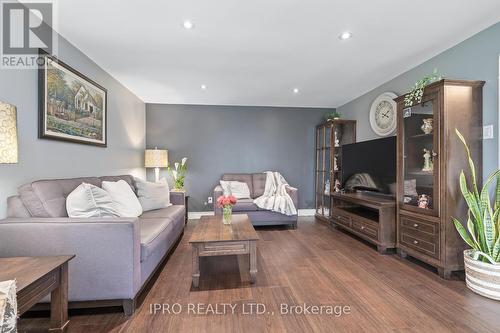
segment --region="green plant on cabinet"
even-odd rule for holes
[[[434,69],[433,73],[427,75],[415,83],[411,91],[405,96],[404,103],[405,107],[410,107],[414,104],[421,103],[423,95],[424,88],[429,84],[433,82],[441,80],[442,76],[438,74],[437,69]]]

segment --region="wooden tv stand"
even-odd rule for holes
[[[354,234],[377,246],[377,250],[381,253],[387,253],[387,249],[392,249],[396,247],[396,200],[392,199],[370,194],[360,193],[334,193],[330,195],[332,200],[331,213],[331,220],[333,224]]]

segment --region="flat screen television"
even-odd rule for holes
[[[397,145],[396,136],[355,143],[342,145],[342,149],[341,162],[343,178],[343,186],[345,189],[347,182],[351,186],[353,181],[348,182],[351,177],[357,174],[368,174],[376,186],[355,186],[354,190],[370,191],[388,195],[395,196],[396,186],[396,169]]]

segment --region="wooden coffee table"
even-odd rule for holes
[[[199,258],[206,256],[213,256],[236,255],[249,254],[250,258],[249,270],[251,279],[251,283],[255,283],[256,279],[257,271],[256,242],[259,238],[249,218],[246,214],[236,214],[232,216],[232,223],[228,225],[223,224],[222,216],[202,216],[198,224],[197,224],[189,241],[192,247],[192,283],[196,289],[199,285],[200,270],[199,267]]]
[[[20,316],[50,293],[51,295],[51,318],[49,332],[66,332],[68,325],[68,262],[76,256],[70,255],[68,256],[32,257],[22,257],[0,258],[0,281],[11,280],[16,280],[17,288],[17,293],[18,315]]]

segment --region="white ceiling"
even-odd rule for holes
[[[500,20],[500,1],[496,0],[286,0],[141,0],[71,0],[58,2],[58,31],[143,100],[149,103],[337,107],[456,44]],[[343,42],[337,37],[345,30],[353,31],[354,38]],[[191,30],[183,29],[182,22],[186,19],[192,20],[196,27]],[[291,92],[296,86],[300,89],[299,95]],[[207,85],[206,91],[199,88],[203,84]]]

